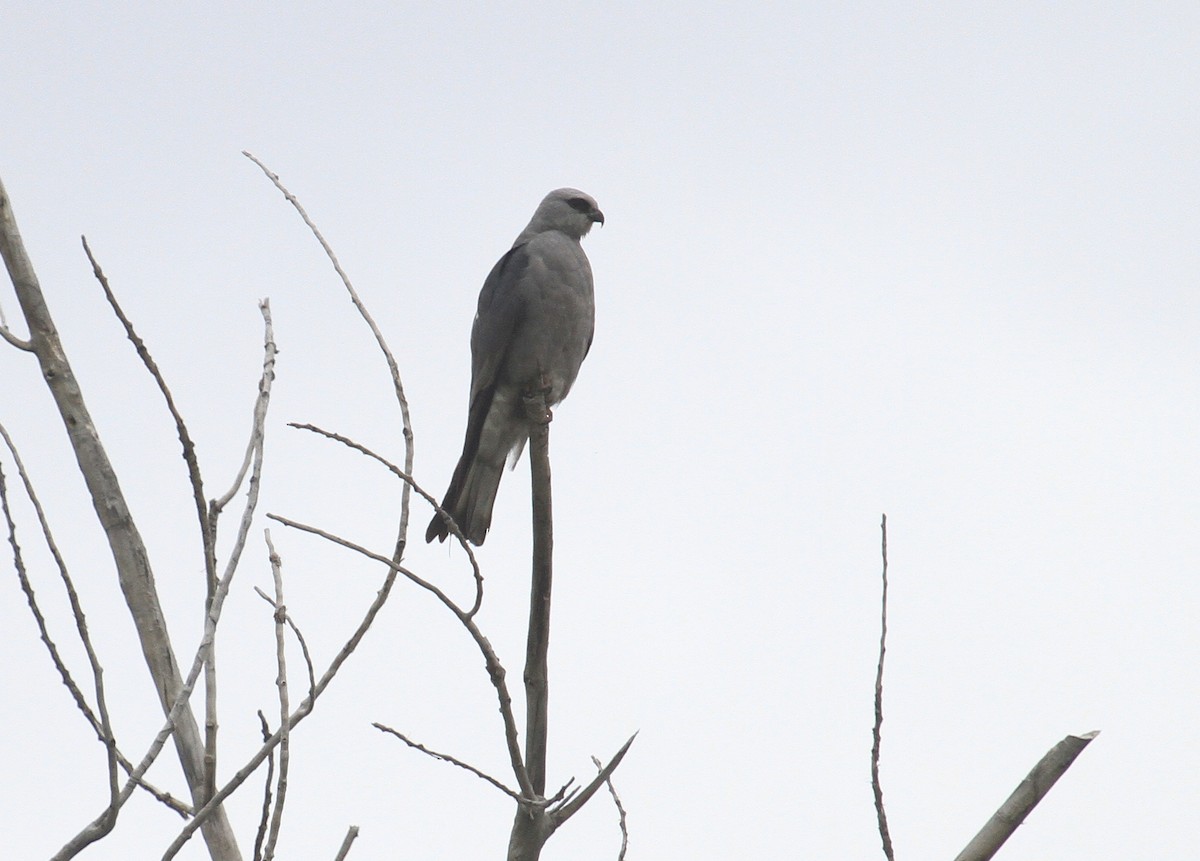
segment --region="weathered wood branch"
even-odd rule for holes
[[[1069,735],[1048,751],[966,847],[954,861],[989,861],[1069,767],[1083,750],[1100,732],[1094,731],[1079,736]]]
[[[24,247],[7,193],[0,181],[0,249],[30,334],[28,342],[65,426],[74,453],[114,560],[119,583],[137,630],[140,644],[164,713],[169,713],[183,684],[157,592],[147,551],[121,490],[117,475],[102,445],[55,326],[31,262]],[[201,803],[205,795],[204,745],[193,711],[186,703],[178,712],[173,736],[183,771],[194,800]],[[212,857],[221,861],[240,861],[241,855],[232,829],[223,811],[218,811],[205,822],[204,835]]]

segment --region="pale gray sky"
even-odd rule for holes
[[[315,242],[241,149],[264,158],[317,219],[395,348],[413,408],[419,481],[440,494],[460,448],[469,373],[468,334],[478,287],[548,189],[573,184],[597,197],[608,222],[584,241],[596,274],[598,317],[594,349],[552,428],[557,526],[550,783],[585,774],[635,730],[642,731],[616,779],[630,816],[630,858],[880,858],[867,772],[879,589],[879,513],[889,514],[892,598],[883,770],[893,834],[902,858],[952,858],[1045,750],[1069,732],[1104,731],[1002,852],[1004,860],[1179,857],[1193,849],[1191,818],[1200,806],[1200,748],[1192,740],[1200,655],[1198,299],[1200,12],[1194,3],[912,4],[565,4],[364,3],[275,5],[19,4],[6,9],[0,169],[62,335],[151,552],[179,653],[189,654],[199,633],[200,562],[184,474],[169,420],[92,279],[77,238],[85,233],[189,417],[212,493],[225,489],[240,461],[260,358],[259,297],[270,296],[280,351],[262,509],[313,522],[387,553],[399,501],[396,485],[360,459],[284,425],[312,420],[402,458],[387,373]],[[377,720],[504,776],[504,740],[485,672],[465,634],[423,595],[402,587],[295,741],[281,857],[331,859],[349,823],[363,828],[351,859],[498,857],[512,821],[509,800],[471,776],[410,751],[369,727]],[[0,590],[2,817],[7,854],[45,858],[104,807],[103,754],[55,679],[12,574]],[[30,357],[0,348],[0,413],[41,487],[103,652],[121,745],[134,756],[161,722],[108,559],[57,419]],[[274,710],[271,614],[252,591],[271,580],[258,529],[221,624],[223,764],[232,771],[257,742],[256,709]],[[324,664],[378,587],[379,571],[277,526],[291,609]],[[502,483],[493,532],[480,555],[490,580],[482,625],[519,679],[528,575],[528,473],[524,463]],[[90,859],[158,858],[180,822],[138,797]],[[616,814],[601,796],[549,842],[546,859],[615,859]],[[21,536],[66,652],[84,669],[26,508],[19,508]],[[469,588],[460,553],[413,544],[409,564],[455,589]],[[238,795],[230,811],[249,852],[259,803],[257,790]],[[151,777],[183,793],[166,756]],[[0,302],[13,328],[24,330],[8,288]]]

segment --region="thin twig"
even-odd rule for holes
[[[356,292],[349,278],[341,266],[332,248],[298,200],[282,183],[280,178],[251,153],[243,151],[244,155],[258,166],[296,210],[322,247],[344,285],[355,307],[370,329],[384,356],[390,372],[394,390],[401,413],[403,438],[405,443],[405,462],[404,473],[412,475],[414,461],[414,438],[408,404],[399,372],[398,365],[379,328]],[[401,560],[406,539],[410,505],[410,494],[407,483],[402,493],[401,513],[395,558],[398,564]]]
[[[313,661],[306,641],[299,627],[284,607],[284,620],[291,629],[296,637],[304,658],[309,682],[309,696],[315,691],[316,681]],[[256,585],[253,590],[274,609],[278,609],[276,602]]]
[[[0,337],[9,344],[21,350],[29,352],[33,352],[33,347],[30,341],[24,340],[15,335],[5,326],[0,326]]]
[[[27,496],[33,507],[41,528],[44,539],[63,581],[78,633],[90,665],[99,716],[98,720],[74,680],[50,635],[27,573],[16,537],[15,524],[9,509],[6,484],[2,468],[0,468],[0,499],[6,520],[18,577],[43,641],[59,674],[77,706],[91,725],[106,749],[108,779],[109,783],[111,819],[105,817],[102,825],[106,833],[115,823],[119,793],[117,779],[117,761],[121,759],[109,717],[103,681],[103,670],[91,641],[84,612],[66,565],[51,531],[47,517],[13,441],[5,428],[0,424],[0,433],[13,459]]]
[[[269,529],[263,531],[269,554],[275,590],[275,609],[274,616],[276,641],[277,683],[281,728],[281,739],[279,745],[279,765],[275,803],[269,833],[263,855],[263,861],[272,861],[279,834],[286,796],[289,765],[290,739],[289,720],[290,712],[287,679],[285,625],[286,612],[283,591],[282,562],[272,542]]]
[[[124,328],[139,357],[159,388],[174,422],[187,469],[204,549],[206,574],[210,583],[209,595],[215,590],[216,575],[215,544],[207,519],[204,489],[194,443],[190,436],[184,420],[176,405],[172,394],[162,374],[144,342],[123,310],[111,288],[85,237],[80,237],[86,255],[93,268],[93,273],[100,285],[114,313]]]
[[[256,834],[253,857],[254,861],[262,861],[262,849],[270,819],[272,804],[272,788],[274,784],[275,757],[272,751],[267,760],[268,764],[267,773],[264,785],[262,805],[259,824]],[[264,743],[268,742],[272,735],[269,729],[269,725],[262,711],[258,710],[257,714],[260,721],[260,728]]]
[[[210,521],[215,519],[232,499],[240,488],[251,466],[254,452],[253,443],[253,430],[252,437],[246,448],[242,462],[228,491],[209,503],[209,515]]]
[[[407,745],[435,759],[446,762],[466,770],[494,786],[515,800],[521,801],[522,797],[515,791],[511,789],[498,780],[475,767],[450,755],[432,750],[419,743],[413,741],[397,730],[377,722],[373,722],[373,726],[379,730],[397,737]]]
[[[0,470],[0,506],[3,510],[18,577],[40,632],[41,638],[46,645],[65,683],[80,704],[86,708],[82,696],[61,659],[56,646],[50,637],[25,568],[19,544],[16,538],[16,527],[9,508],[6,483],[2,467]],[[119,809],[116,768],[116,750],[106,709],[102,711],[103,721],[102,740],[106,746],[107,768],[110,796],[108,805],[85,830],[86,837],[80,841],[79,849],[109,834],[115,825]],[[98,688],[101,707],[103,708],[102,688]]]
[[[455,615],[468,631],[483,655],[490,679],[496,691],[499,702],[511,764],[523,795],[530,798],[536,797],[521,754],[518,734],[512,708],[512,703],[505,679],[506,673],[488,639],[484,636],[471,616],[463,610],[440,589],[397,563],[348,540],[319,529],[268,512],[267,517],[288,526],[316,535],[388,566],[414,583],[432,594]]]
[[[438,503],[437,499],[422,488],[409,474],[375,452],[350,438],[308,423],[292,423],[287,426],[311,432],[340,443],[373,459],[385,467],[426,501],[440,514],[448,514]],[[479,610],[482,602],[484,579],[474,551],[452,516],[446,520],[453,535],[465,551],[472,569],[476,585],[476,596],[472,608],[467,612],[467,616],[474,616]]]
[[[91,641],[84,612],[67,567],[51,531],[48,519],[13,441],[5,428],[0,424],[0,434],[8,448],[43,533],[43,537],[59,572],[75,620],[78,633],[91,667],[101,716],[97,717],[74,680],[44,627],[44,623],[31,584],[26,594],[43,639],[47,646],[54,664],[77,706],[102,743],[107,746],[112,733],[106,718],[107,708],[103,692],[103,672]],[[137,785],[161,803],[185,818],[189,816],[193,807],[146,781],[139,779]],[[118,763],[128,776],[135,767],[114,743],[114,753]],[[18,576],[23,572],[23,562],[18,561]],[[10,542],[15,540],[15,535],[10,535]]]
[[[140,359],[160,391],[175,425],[187,470],[199,526],[204,558],[206,583],[206,604],[211,603],[216,587],[215,525],[207,515],[203,483],[193,441],[166,381],[146,346],[118,301],[86,238],[81,236],[82,246],[108,302]],[[217,719],[215,649],[215,642],[205,672],[205,749],[204,756],[206,795],[210,795],[214,789],[217,764]]]
[[[577,779],[573,775],[559,789],[554,795],[545,800],[544,806],[549,807],[564,801],[568,801],[579,791],[580,787],[571,788]],[[568,796],[568,790],[570,790],[570,794]]]
[[[622,836],[621,845],[617,861],[625,861],[628,844],[627,813],[610,777],[606,782],[607,787],[613,800],[619,816],[619,828]],[[593,755],[591,759],[598,771],[602,768],[602,761]]]
[[[894,852],[887,821],[879,768],[881,741],[884,660],[886,651],[888,582],[887,575],[887,536],[886,513],[881,521],[882,584],[881,596],[881,628],[875,685],[873,743],[871,757],[871,777],[879,831],[885,856],[890,861],[894,861]]]
[[[18,337],[9,329],[3,308],[3,304],[0,302],[0,339],[4,340],[13,346],[24,351],[33,352],[33,347],[31,343]]]

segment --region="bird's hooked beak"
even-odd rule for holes
[[[605,219],[603,212],[597,208],[588,214],[593,223],[598,223],[602,226],[604,225]]]

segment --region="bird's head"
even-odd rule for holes
[[[538,206],[529,225],[522,235],[526,236],[552,230],[557,230],[577,239],[581,238],[587,234],[594,223],[604,224],[604,216],[596,202],[590,195],[573,188],[562,188],[549,192]]]

